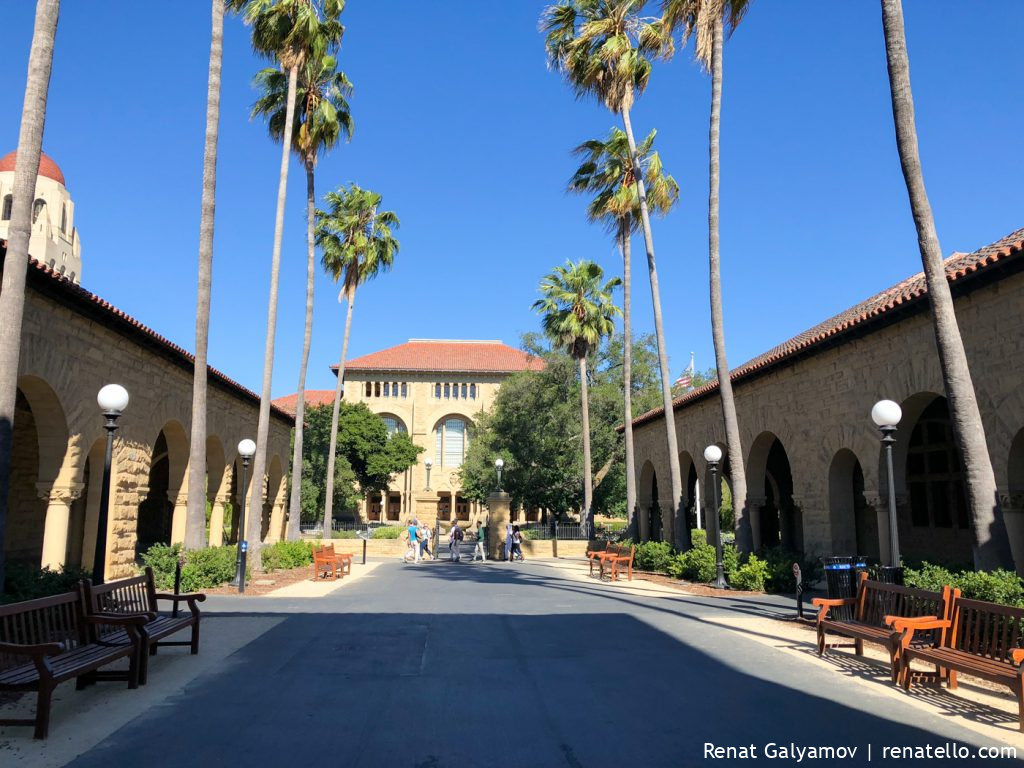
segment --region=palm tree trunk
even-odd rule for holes
[[[584,534],[587,538],[591,537],[593,529],[593,511],[592,507],[593,487],[593,476],[591,462],[591,451],[589,405],[589,398],[586,357],[581,355],[578,360],[581,385],[582,434],[583,442],[584,484],[584,501],[581,519]]]
[[[281,249],[282,245],[288,169],[291,146],[288,138],[292,135],[298,67],[294,65],[289,72],[289,78],[285,125],[283,131],[282,151],[272,256],[263,377],[257,431],[256,448],[251,479],[251,488],[246,531],[251,538],[249,546],[249,563],[255,572],[263,571],[260,550],[262,541],[263,489],[267,463],[267,448],[271,401],[271,392],[276,328]]]
[[[186,526],[184,544],[187,549],[198,549],[206,544],[207,460],[207,352],[208,348],[215,210],[216,176],[223,39],[224,0],[213,0],[204,157],[199,250],[195,359],[194,370]]]
[[[948,400],[953,432],[964,463],[967,498],[974,535],[974,559],[976,567],[987,570],[1002,567],[1013,569],[1013,562],[981,416],[962,339],[960,335],[929,200],[925,188],[919,154],[901,0],[881,0],[891,97],[898,151],[917,232],[920,251],[931,305],[934,328],[945,390]]]
[[[624,437],[628,530],[628,536],[635,542],[638,538],[636,510],[637,500],[637,482],[635,470],[635,457],[632,422],[632,352],[631,311],[631,243],[629,222],[627,218],[620,225],[619,238],[623,261],[623,325],[624,329],[623,352],[624,429]]]
[[[330,540],[332,530],[334,479],[336,460],[337,438],[340,407],[344,384],[345,365],[350,334],[354,304],[355,290],[354,286],[346,291],[347,308],[342,350],[338,372],[335,396],[332,415],[331,431],[327,467],[325,508],[324,517],[324,538]]]
[[[288,540],[297,540],[300,536],[301,500],[301,483],[303,459],[304,417],[305,408],[304,392],[311,341],[313,318],[315,274],[315,252],[314,229],[315,203],[314,167],[312,158],[307,158],[305,163],[307,183],[307,268],[306,301],[303,344],[300,366],[296,407],[296,416],[291,474],[291,482],[287,536]]]
[[[670,474],[670,486],[672,499],[669,517],[673,530],[669,532],[669,540],[674,540],[676,548],[680,551],[689,550],[690,544],[685,519],[681,519],[680,513],[683,490],[682,486],[678,447],[671,391],[671,379],[668,363],[655,256],[653,237],[644,183],[628,109],[622,109],[622,118],[629,145],[640,204],[641,219],[646,249],[654,314],[655,332],[657,341]]]
[[[49,85],[60,2],[56,0],[38,0],[26,84],[16,157],[12,207],[0,294],[0,592],[3,588],[6,562],[5,546],[14,421],[31,223],[31,211],[33,205],[44,129]]]
[[[709,137],[709,256],[711,321],[721,402],[726,435],[727,454],[735,518],[737,548],[742,552],[751,552],[753,546],[748,504],[743,452],[738,425],[738,420],[726,352],[721,285],[719,228],[720,142],[720,122],[723,67],[722,63],[723,43],[723,19],[718,15],[715,25],[712,53],[712,98]]]

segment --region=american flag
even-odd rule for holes
[[[684,387],[688,389],[692,388],[692,382],[694,371],[694,354],[692,351],[689,365],[683,372],[679,378],[673,383],[673,387]]]

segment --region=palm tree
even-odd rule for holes
[[[747,488],[738,420],[726,353],[721,285],[719,224],[719,148],[724,27],[733,33],[749,6],[749,0],[661,0],[666,34],[681,26],[684,46],[691,35],[696,36],[696,59],[712,76],[712,92],[709,135],[709,255],[711,320],[719,390],[725,428],[729,470],[736,513],[737,544],[740,551],[752,551],[753,543],[747,499]]]
[[[676,547],[682,551],[691,545],[684,525],[676,524],[681,511],[683,493],[669,371],[647,194],[632,127],[630,113],[635,99],[647,86],[651,69],[651,56],[666,54],[666,40],[663,34],[661,20],[640,17],[644,0],[564,0],[560,4],[547,7],[542,16],[541,27],[547,33],[545,45],[550,66],[561,72],[578,97],[593,96],[603,102],[612,113],[621,115],[631,154],[647,257],[660,369],[672,502],[670,518],[674,523]]]
[[[298,73],[307,60],[319,58],[337,46],[343,33],[343,28],[337,20],[344,6],[343,0],[323,0],[323,20],[311,0],[231,0],[231,9],[244,10],[245,21],[252,26],[252,47],[257,54],[278,62],[282,70],[288,72],[287,104],[282,136],[292,136]],[[282,147],[272,255],[263,376],[252,475],[253,479],[246,530],[256,532],[261,531],[263,479],[266,471],[266,448],[268,440],[281,247],[282,242],[290,144],[282,141]],[[260,536],[256,534],[250,544],[250,561],[255,570],[261,570]]]
[[[604,273],[601,267],[593,261],[582,260],[575,264],[570,261],[542,279],[539,289],[542,297],[533,304],[534,310],[541,314],[544,332],[555,344],[564,348],[578,362],[580,375],[584,477],[584,497],[581,518],[584,533],[588,539],[593,528],[593,482],[591,460],[588,383],[586,362],[588,354],[599,346],[602,340],[614,332],[614,318],[623,312],[612,303],[611,291],[623,283],[619,277],[613,277],[602,285]]]
[[[45,121],[49,85],[60,0],[38,0],[37,5],[17,150],[11,215],[0,293],[0,591],[3,587],[6,562],[5,547],[9,484],[12,457],[14,421],[31,223],[31,214],[35,193]]]
[[[632,422],[631,245],[631,236],[640,223],[639,198],[633,178],[632,159],[626,133],[613,127],[607,139],[586,141],[573,151],[584,159],[569,181],[569,192],[593,194],[587,209],[589,221],[601,221],[616,236],[623,259],[623,315],[624,337],[623,366],[625,468],[630,537],[637,538],[635,507],[637,503],[637,495]],[[665,215],[678,200],[679,188],[674,179],[663,172],[660,157],[652,148],[656,132],[652,131],[637,147],[637,153],[644,176],[649,208],[655,214]]]
[[[317,211],[316,241],[322,250],[322,265],[335,281],[343,281],[339,299],[347,302],[345,326],[333,408],[327,468],[324,520],[324,535],[329,537],[333,516],[333,500],[338,424],[346,361],[356,291],[359,286],[392,267],[399,244],[392,231],[401,225],[393,211],[379,211],[382,195],[351,184],[326,195],[325,200],[329,207],[328,211]]]
[[[187,512],[184,544],[187,549],[201,548],[206,542],[205,520],[207,492],[206,483],[207,399],[207,364],[215,208],[216,176],[223,39],[224,0],[212,0],[212,14],[203,174],[202,187],[196,323],[196,342],[194,368]]]
[[[304,426],[304,393],[312,331],[315,270],[315,191],[314,176],[318,155],[335,147],[342,136],[350,140],[354,127],[347,99],[353,90],[345,74],[337,70],[337,59],[329,54],[319,59],[309,59],[301,70],[297,86],[296,107],[292,138],[292,149],[302,160],[306,171],[307,191],[307,274],[304,331],[297,395],[287,538],[295,540],[300,536],[302,458]],[[252,114],[266,117],[272,138],[282,139],[287,109],[287,77],[278,70],[269,67],[257,74],[256,83],[262,95],[253,107]]]
[[[983,569],[1013,568],[1013,562],[983,425],[946,275],[941,248],[923,178],[917,138],[901,0],[882,0],[882,13],[893,116],[898,151],[915,225],[932,312],[933,322],[946,396],[948,400],[953,431],[964,465],[967,497],[974,534],[974,558],[976,567]]]

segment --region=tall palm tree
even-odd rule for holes
[[[223,39],[224,0],[212,0],[212,13],[203,173],[202,186],[196,322],[196,338],[193,389],[187,511],[184,545],[189,549],[201,548],[206,543],[205,520],[207,493],[206,483],[207,399],[207,366],[215,209],[216,176]]]
[[[307,273],[304,330],[297,395],[287,538],[296,540],[300,534],[302,458],[304,427],[304,393],[312,331],[314,299],[315,259],[315,171],[318,155],[336,146],[342,136],[350,140],[354,127],[347,99],[353,89],[345,74],[337,70],[337,58],[331,55],[325,55],[319,59],[309,59],[301,71],[297,85],[296,108],[292,138],[292,149],[301,159],[306,171],[307,193]],[[279,70],[268,68],[257,74],[256,83],[262,95],[253,107],[252,114],[265,117],[272,137],[276,140],[282,139],[287,109],[287,77]]]
[[[37,4],[17,149],[11,214],[0,294],[0,591],[3,587],[6,562],[5,549],[8,496],[12,455],[14,421],[31,223],[31,214],[35,193],[45,121],[49,84],[60,4],[59,0],[38,0]]]
[[[623,313],[611,300],[611,291],[622,284],[621,278],[614,277],[603,283],[604,273],[601,267],[593,261],[582,260],[575,264],[570,261],[542,279],[539,289],[542,297],[533,304],[534,310],[541,314],[544,332],[557,345],[562,347],[578,362],[581,387],[581,400],[584,482],[584,497],[581,518],[584,534],[589,538],[593,528],[593,482],[591,460],[587,355],[600,346],[601,340],[614,332],[614,319]]]
[[[545,42],[549,65],[561,73],[578,97],[592,96],[603,102],[612,113],[621,115],[631,154],[647,257],[660,369],[672,503],[670,518],[673,524],[675,543],[680,550],[689,549],[690,543],[681,516],[683,492],[667,355],[653,239],[647,194],[631,122],[631,109],[637,96],[646,89],[651,71],[651,57],[667,53],[661,20],[641,17],[644,0],[564,0],[560,4],[549,6],[542,15],[541,29],[547,33]]]
[[[323,0],[323,18],[312,0],[231,0],[232,9],[243,10],[246,22],[252,26],[252,47],[257,54],[277,62],[283,71],[288,71],[288,89],[286,113],[281,135],[292,136],[299,68],[309,59],[317,59],[339,45],[343,30],[338,18],[344,6],[344,0]],[[282,148],[272,254],[263,375],[256,439],[256,451],[253,462],[252,485],[246,531],[257,532],[262,531],[262,504],[263,479],[266,471],[274,350],[276,328],[281,246],[282,242],[290,144],[282,141]],[[256,533],[250,543],[250,561],[254,570],[261,570],[260,536]]]
[[[391,268],[400,246],[393,233],[401,224],[393,211],[379,211],[382,195],[359,187],[354,183],[324,196],[330,210],[317,212],[316,239],[322,250],[322,265],[335,281],[343,284],[338,298],[347,302],[345,326],[333,408],[327,468],[324,520],[324,534],[329,537],[333,518],[333,500],[338,424],[346,361],[356,291],[359,286]]]
[[[695,55],[702,67],[712,75],[712,91],[709,134],[709,259],[711,320],[720,398],[726,435],[727,453],[736,517],[737,546],[742,551],[750,552],[753,546],[743,454],[736,409],[726,352],[721,285],[719,224],[720,144],[720,127],[724,30],[727,25],[730,35],[742,19],[751,0],[661,0],[666,35],[681,27],[684,46],[691,35],[696,37]]]
[[[584,159],[573,175],[568,185],[569,191],[593,195],[587,207],[589,221],[602,222],[615,235],[623,258],[623,316],[624,338],[623,368],[625,468],[630,536],[635,539],[638,535],[636,514],[637,494],[632,419],[631,242],[632,235],[640,224],[639,196],[633,178],[632,158],[626,133],[613,127],[607,139],[586,141],[573,151]],[[672,177],[664,174],[659,154],[652,149],[656,131],[652,131],[637,147],[638,159],[643,170],[649,208],[654,214],[665,215],[678,200],[679,186]]]
[[[930,303],[945,392],[948,400],[953,432],[964,463],[967,501],[970,509],[974,538],[974,560],[977,568],[992,569],[1000,567],[1013,568],[1013,562],[983,425],[969,367],[957,322],[933,215],[924,182],[919,153],[901,0],[882,0],[882,14],[892,106],[898,152],[916,229]]]

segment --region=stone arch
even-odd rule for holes
[[[752,517],[756,520],[755,535],[755,544],[761,548],[780,545],[788,549],[801,551],[803,546],[802,515],[793,498],[793,483],[792,472],[787,452],[781,441],[774,432],[764,431],[752,442],[747,462],[748,493],[752,498],[751,507],[756,506],[753,500],[755,491],[764,494],[756,500],[760,510]]]
[[[71,566],[89,569],[93,568],[104,469],[106,437],[100,437],[95,440],[86,455],[81,477],[82,489],[78,499],[72,505],[70,515],[66,563]]]
[[[39,377],[26,375],[19,377],[17,387],[31,411],[38,443],[38,483],[54,482],[61,475],[66,463],[69,449],[69,432],[65,412],[55,391],[46,381]],[[17,430],[17,418],[14,429]]]
[[[385,423],[388,427],[389,434],[395,431],[408,434],[408,427],[404,419],[400,416],[392,412],[381,412],[377,414]]]
[[[266,479],[266,491],[263,497],[262,523],[260,541],[275,542],[281,539],[282,535],[283,509],[281,505],[281,499],[284,482],[283,462],[280,456],[276,454],[271,457],[268,467]]]
[[[144,494],[140,488],[141,499],[138,513],[136,550],[139,555],[155,543],[169,544],[183,540],[187,489],[185,480],[189,451],[189,437],[181,423],[171,419],[164,425],[154,441],[149,467],[148,484]]]
[[[229,470],[223,445],[218,435],[208,435],[206,442],[206,500],[209,506],[206,536],[205,540],[211,546],[222,546],[224,539],[224,521],[225,505],[228,501],[229,485]]]
[[[642,465],[638,490],[638,502],[640,509],[639,522],[640,536],[643,541],[654,540],[660,541],[662,537],[662,525],[661,512],[658,493],[658,481],[656,471],[652,462],[648,460]]]
[[[864,491],[864,474],[859,460],[852,450],[843,447],[834,456],[829,467],[829,511],[833,553],[862,555],[872,558],[880,558],[877,515],[875,509],[868,505]]]
[[[697,490],[698,477],[694,459],[688,451],[682,450],[679,455],[680,470],[683,481],[683,491],[684,497],[682,506],[685,516],[685,525],[691,530],[697,527],[698,512],[697,507],[697,498],[699,494]]]

